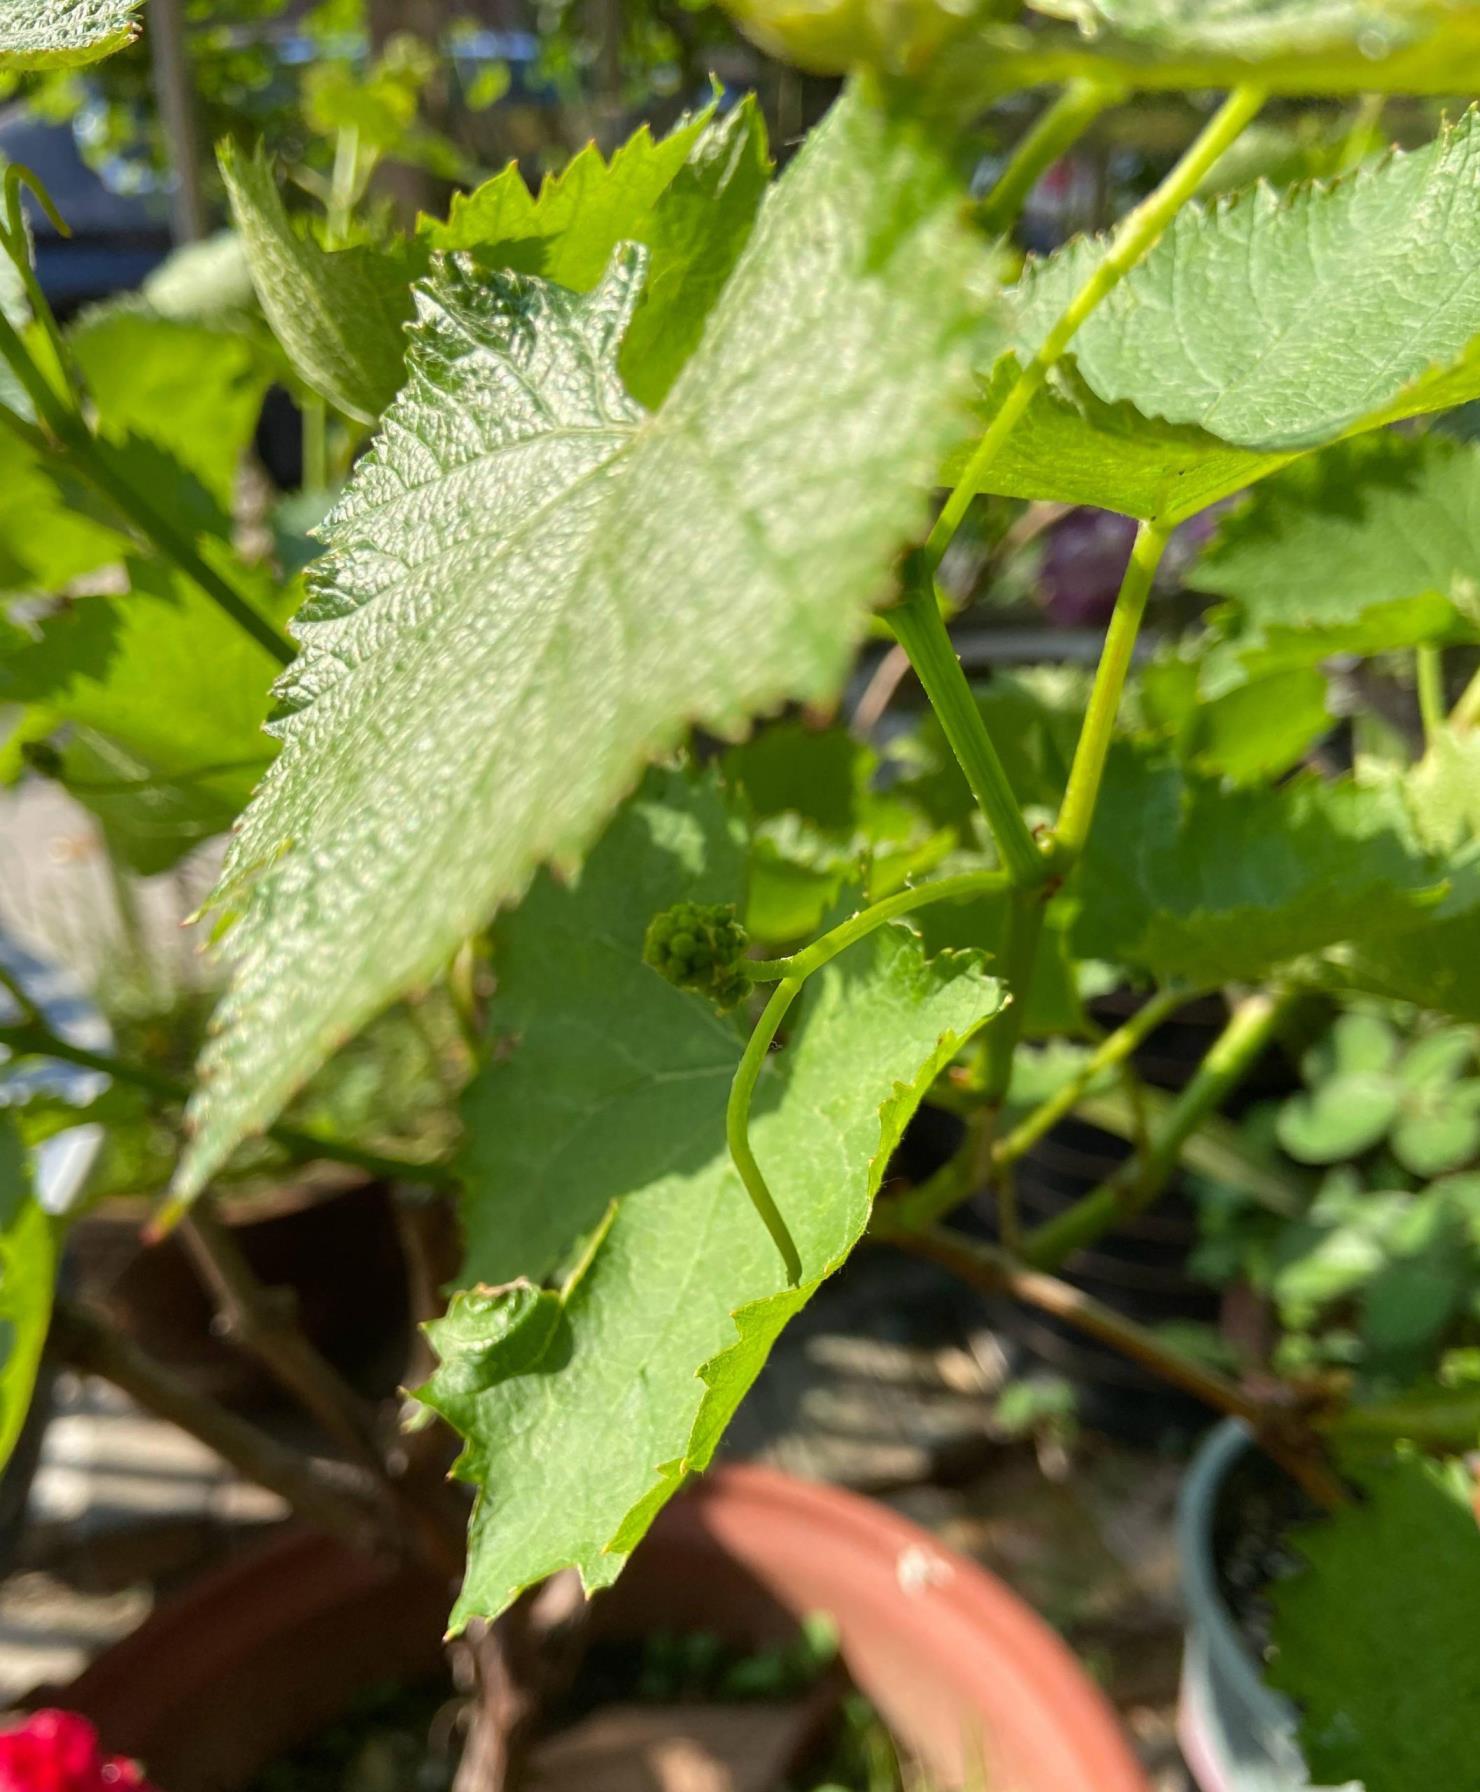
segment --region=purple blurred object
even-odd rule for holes
[[[1136,533],[1136,522],[1119,514],[1088,508],[1074,509],[1055,526],[1049,536],[1040,569],[1039,598],[1052,623],[1061,627],[1099,626],[1109,620]]]
[[[1104,625],[1111,615],[1138,526],[1133,519],[1099,509],[1082,507],[1071,510],[1056,524],[1049,535],[1040,568],[1038,596],[1052,624],[1066,628]],[[1180,524],[1171,536],[1156,574],[1155,587],[1162,591],[1174,590],[1213,533],[1230,501],[1223,501]]]

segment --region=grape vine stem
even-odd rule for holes
[[[1024,1242],[1023,1257],[1033,1268],[1054,1269],[1074,1252],[1152,1203],[1164,1188],[1176,1166],[1186,1140],[1242,1080],[1269,1045],[1293,997],[1290,992],[1256,992],[1240,1001],[1185,1089],[1172,1104],[1146,1153],[1129,1159],[1121,1169],[1063,1213],[1031,1232]]]
[[[1054,865],[1063,872],[1083,853],[1094,815],[1123,694],[1150,592],[1169,534],[1155,522],[1143,521],[1139,526],[1117,597],[1070,771],[1067,787],[1052,839]]]
[[[1038,181],[1106,109],[1123,98],[1123,89],[1114,84],[1082,78],[1069,82],[1051,105],[1045,109],[1015,147],[1011,158],[990,192],[982,200],[977,214],[984,227],[993,234],[1004,234],[1010,229]]]
[[[968,1284],[989,1293],[1003,1293],[1074,1326],[1219,1411],[1248,1423],[1264,1450],[1323,1507],[1333,1508],[1349,1497],[1327,1463],[1308,1418],[1288,1403],[1258,1399],[1229,1377],[1175,1350],[1154,1332],[1130,1320],[1061,1279],[1021,1263],[1007,1253],[941,1227],[914,1230],[897,1226],[886,1212],[878,1210],[870,1234],[948,1269]]]

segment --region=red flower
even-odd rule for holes
[[[99,1750],[96,1729],[85,1718],[61,1710],[45,1710],[35,1713],[22,1726],[0,1734],[0,1792],[158,1792],[143,1777],[137,1764],[120,1756],[105,1756]]]

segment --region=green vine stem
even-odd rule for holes
[[[145,1065],[77,1046],[35,1019],[16,1024],[0,1024],[0,1047],[18,1055],[47,1057],[103,1073],[117,1081],[139,1088],[165,1102],[183,1104],[191,1093],[189,1086]],[[362,1149],[354,1145],[291,1126],[278,1124],[268,1127],[265,1135],[299,1161],[325,1160],[339,1162],[385,1179],[446,1187],[453,1186],[453,1173],[444,1165],[433,1162],[422,1163]]]
[[[906,562],[903,600],[884,616],[909,658],[990,829],[1012,883],[1022,886],[1038,885],[1048,876],[1048,863],[1029,830],[953,646],[939,604],[935,581],[918,553]]]
[[[1265,91],[1247,83],[1235,88],[1158,188],[1122,220],[1099,264],[1050,329],[976,447],[958,484],[948,497],[922,550],[907,561],[903,601],[887,618],[912,662],[991,829],[1014,886],[1033,895],[1014,902],[1004,945],[1004,971],[1015,996],[1014,1009],[987,1043],[989,1093],[1000,1103],[1009,1087],[1013,1054],[1033,976],[1049,876],[1074,860],[1087,837],[1139,625],[1167,534],[1162,524],[1142,523],[1121,589],[1075,759],[1050,858],[1031,836],[951,644],[935,589],[935,572],[1003,444],[1085,319],[1152,247],[1175,215],[1264,104]]]
[[[1004,1252],[939,1227],[911,1231],[897,1227],[887,1212],[876,1213],[870,1234],[938,1264],[985,1292],[1006,1294],[1076,1327],[1219,1411],[1247,1422],[1264,1449],[1321,1505],[1328,1508],[1344,1503],[1349,1496],[1326,1462],[1318,1438],[1306,1417],[1285,1402],[1260,1400],[1224,1374],[1181,1353],[1154,1332],[1130,1320],[1057,1277],[1023,1265]]]
[[[1037,1228],[1024,1242],[1024,1260],[1038,1268],[1051,1269],[1119,1223],[1144,1209],[1159,1195],[1176,1167],[1184,1142],[1242,1080],[1267,1047],[1293,997],[1288,991],[1270,995],[1260,991],[1241,1000],[1186,1088],[1171,1105],[1144,1158],[1131,1158],[1118,1172],[1055,1219]]]
[[[1166,547],[1169,533],[1155,522],[1143,521],[1139,526],[1114,607],[1053,838],[1055,865],[1063,871],[1081,855],[1088,837],[1128,673],[1154,577]]]
[[[1004,874],[992,870],[959,874],[898,892],[864,909],[791,957],[770,961],[751,961],[745,968],[756,982],[779,980],[749,1038],[731,1086],[726,1115],[726,1135],[729,1152],[752,1203],[784,1261],[789,1285],[798,1286],[803,1269],[795,1241],[754,1155],[749,1138],[750,1111],[760,1072],[782,1021],[807,978],[853,944],[891,920],[934,902],[963,899],[1005,886]]]
[[[1431,744],[1442,730],[1446,720],[1442,650],[1435,644],[1423,644],[1415,648],[1418,704],[1425,742]]]
[[[945,503],[925,547],[926,562],[932,573],[936,568],[981,487],[1001,447],[1083,322],[1155,243],[1182,205],[1191,198],[1213,166],[1259,111],[1266,97],[1264,89],[1245,83],[1233,91],[1160,185],[1122,220],[1100,262],[1049,331],[1035,355],[1021,373],[973,453],[960,480]]]
[[[1039,179],[1106,109],[1125,96],[1118,85],[1079,78],[1069,83],[1017,144],[1005,169],[979,206],[978,215],[983,226],[992,234],[1004,234],[1010,229]]]
[[[1010,1086],[1014,1056],[1023,1027],[1031,994],[1050,887],[1043,883],[1036,888],[1013,890],[1007,907],[1001,944],[1001,974],[1011,993],[1011,1001],[1000,1026],[991,1029],[985,1042],[986,1064],[985,1098],[991,1107],[1000,1109]]]
[[[1106,1072],[1121,1067],[1152,1032],[1191,999],[1191,993],[1177,986],[1154,993],[1133,1015],[1099,1044],[1076,1073],[1066,1081],[998,1142],[990,1155],[995,1168],[1013,1164],[1075,1108],[1088,1088]]]

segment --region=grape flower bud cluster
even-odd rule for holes
[[[703,904],[685,900],[656,915],[646,931],[643,960],[676,986],[705,996],[722,1009],[732,1008],[745,998],[752,985],[745,962],[749,938],[733,904]]]

